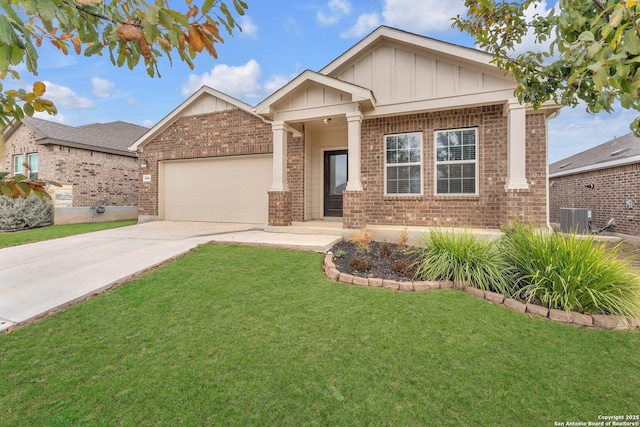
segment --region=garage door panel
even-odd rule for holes
[[[266,223],[268,219],[268,193],[272,180],[272,155],[243,156],[164,162],[163,167],[163,183],[162,194],[164,209],[164,219],[173,220]]]

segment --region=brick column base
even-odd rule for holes
[[[504,216],[502,219],[502,224],[508,224],[517,219],[525,223],[531,224],[537,227],[546,227],[546,204],[539,202],[536,206],[536,201],[538,201],[532,191],[519,189],[520,190],[508,190],[505,194],[505,201]]]
[[[290,191],[268,191],[269,201],[269,207],[268,224],[271,226],[290,226],[292,223],[292,196]]]
[[[366,221],[364,203],[365,198],[363,191],[343,191],[343,227],[346,229],[359,229],[366,226]]]

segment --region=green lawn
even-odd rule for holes
[[[0,233],[0,248],[18,245],[63,237],[125,226],[136,224],[137,220],[91,223],[61,225],[57,225],[21,231],[4,233]]]
[[[455,290],[409,293],[339,284],[326,279],[321,272],[321,254],[234,246],[207,245],[126,285],[43,320],[0,337],[0,426],[112,425],[331,426],[553,426],[554,422],[597,421],[597,416],[640,413],[640,332],[586,330],[519,314]]]

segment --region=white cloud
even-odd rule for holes
[[[380,25],[381,19],[379,13],[366,13],[360,15],[355,25],[345,32],[341,33],[340,38],[354,38],[361,37],[366,34],[370,32],[374,29]]]
[[[110,97],[115,87],[115,83],[106,79],[98,77],[93,77],[91,80],[93,87],[93,94],[99,97],[104,98]]]
[[[440,32],[452,30],[452,19],[459,14],[463,14],[467,11],[463,0],[425,0],[418,2],[411,0],[385,0],[384,5],[383,16],[385,24],[395,27],[401,28],[405,30],[419,33]]]
[[[224,64],[218,64],[212,70],[201,75],[191,74],[182,89],[183,96],[188,96],[198,90],[201,86],[206,85],[217,90],[240,99],[249,98],[259,98],[263,96],[264,90],[258,82],[261,72],[260,66],[255,60],[251,59],[245,65],[237,66],[231,66]]]
[[[95,107],[94,103],[88,98],[78,96],[71,88],[53,83],[48,81],[44,81],[46,88],[46,92],[44,97],[53,101],[60,110],[60,108],[79,109],[89,109]]]
[[[67,119],[64,115],[59,113],[55,115],[51,115],[46,112],[34,112],[34,117],[46,120],[63,124],[69,124]]]
[[[564,107],[559,116],[549,121],[548,139],[549,143],[549,163],[555,162],[631,132],[629,124],[640,114],[636,111],[622,109],[619,105],[611,115],[605,112],[594,114],[585,113],[586,104],[582,103],[575,108]]]
[[[330,13],[326,13],[321,11],[317,12],[316,18],[319,24],[324,25],[333,25],[340,21],[343,17],[348,15],[352,12],[352,7],[350,2],[346,0],[330,0],[327,5]]]
[[[239,18],[239,24],[242,29],[241,35],[250,38],[256,39],[258,35],[258,26],[254,22],[252,18],[246,15]]]
[[[291,79],[285,76],[281,75],[274,75],[266,82],[263,87],[265,94],[271,94],[273,93],[288,83]]]
[[[143,120],[141,124],[145,127],[150,128],[154,125],[155,122],[152,120]]]

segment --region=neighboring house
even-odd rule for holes
[[[575,208],[590,209],[592,213],[592,225],[594,229],[600,229],[606,226],[609,220],[613,218],[616,225],[611,231],[623,234],[640,236],[640,167],[640,139],[630,133],[549,165],[550,192],[550,218],[552,222],[559,223],[561,218],[561,208]]]
[[[342,217],[344,229],[376,224],[495,228],[515,218],[542,226],[547,226],[547,120],[561,108],[549,104],[536,111],[519,104],[513,94],[516,83],[490,62],[492,57],[486,53],[382,26],[318,72],[305,71],[254,107],[208,87],[202,87],[129,148],[138,152],[142,165],[139,198],[139,220],[238,221],[283,226],[297,222]]]
[[[24,162],[28,164],[32,174],[40,178],[57,182],[63,186],[50,188],[56,206],[55,223],[95,221],[95,210],[89,209],[103,204],[106,208],[105,214],[100,216],[101,220],[124,216],[137,217],[138,172],[140,168],[136,154],[129,151],[127,147],[146,132],[147,128],[119,121],[105,124],[92,124],[78,127],[74,127],[36,118],[26,117],[5,130],[3,134],[5,149],[0,169],[15,174],[25,173]]]

